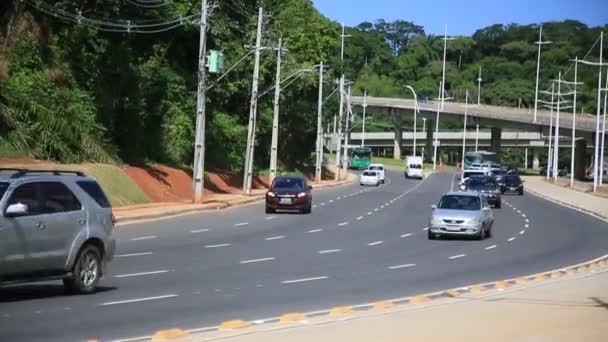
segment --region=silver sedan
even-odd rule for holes
[[[494,219],[492,211],[487,201],[483,195],[473,192],[451,192],[443,196],[440,201],[438,206],[433,206],[428,232],[428,237],[430,240],[444,236],[450,235],[455,236],[472,237],[481,240],[491,236]]]

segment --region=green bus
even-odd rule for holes
[[[477,151],[473,152],[466,152],[464,160],[464,169],[477,169],[481,168],[483,164],[497,165],[501,164],[499,156],[495,152],[481,151]]]
[[[348,165],[350,169],[366,169],[372,162],[372,151],[370,147],[349,147],[348,152]]]

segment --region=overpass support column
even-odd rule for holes
[[[394,126],[394,144],[393,155],[393,159],[398,160],[402,159],[401,158],[402,137],[403,133],[401,127]]]
[[[575,149],[575,160],[574,175],[576,179],[581,180],[585,180],[585,171],[587,164],[587,139],[576,140]]]
[[[491,148],[490,148],[492,152],[499,153],[501,148],[501,141],[502,129],[497,127],[492,127],[491,130]]]
[[[539,152],[537,148],[533,148],[533,157],[532,166],[534,170],[538,170],[540,167],[540,161]]]
[[[434,135],[435,121],[433,120],[427,120],[426,135],[426,139],[425,143],[423,159],[426,161],[431,161],[433,157],[433,139]]]

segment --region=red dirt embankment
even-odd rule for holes
[[[187,172],[177,169],[160,165],[142,167],[128,166],[123,167],[128,176],[148,195],[151,201],[156,202],[190,202],[192,198],[192,176]],[[207,172],[205,176],[205,192],[215,194],[235,194],[240,193],[242,185],[242,174],[231,172]],[[256,177],[254,180],[254,188],[268,188],[268,177]]]

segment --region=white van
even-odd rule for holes
[[[420,179],[424,178],[423,167],[423,161],[422,157],[407,156],[406,158],[405,169],[404,174],[406,178],[420,178]]]

